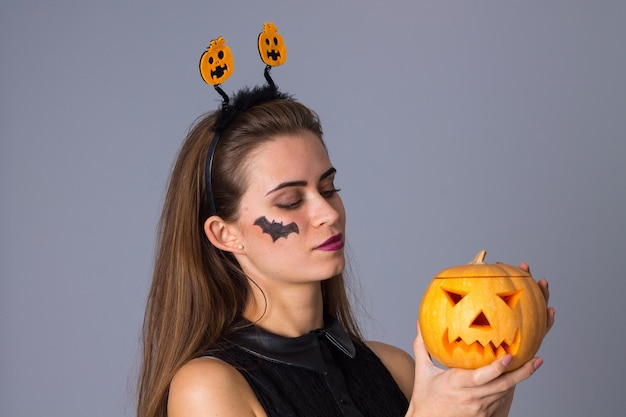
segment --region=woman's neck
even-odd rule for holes
[[[265,330],[286,337],[297,337],[310,332],[312,330],[323,327],[323,301],[320,283],[308,283],[270,291],[266,290],[262,291],[252,284],[252,290],[244,312],[244,317]]]

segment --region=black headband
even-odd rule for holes
[[[207,193],[207,197],[209,204],[209,215],[216,215],[217,213],[212,183],[212,173],[213,161],[215,153],[221,134],[236,117],[255,106],[272,101],[284,99],[291,100],[291,96],[277,89],[273,82],[266,85],[253,87],[240,90],[229,99],[225,99],[219,111],[219,115],[213,127],[214,135],[207,154],[205,168],[205,180]],[[269,75],[266,70],[267,78]]]
[[[199,66],[201,76],[206,83],[213,86],[223,99],[216,122],[212,128],[214,135],[208,150],[205,165],[205,178],[207,197],[209,204],[209,216],[217,214],[212,182],[213,159],[218,145],[221,134],[236,117],[257,105],[279,99],[292,99],[289,95],[279,91],[270,76],[271,67],[282,65],[286,60],[287,53],[282,36],[274,23],[265,22],[263,31],[259,35],[257,41],[258,49],[261,59],[266,65],[264,73],[267,85],[243,89],[234,94],[232,99],[221,89],[220,84],[228,79],[232,74],[234,67],[234,60],[230,49],[222,37],[212,40],[209,47],[201,56]]]

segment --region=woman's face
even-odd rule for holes
[[[242,197],[239,214],[236,223],[243,249],[242,253],[235,254],[245,273],[258,284],[266,288],[277,283],[299,284],[324,280],[340,273],[344,269],[345,210],[334,183],[335,171],[320,140],[309,131],[298,134],[279,136],[259,147],[249,158],[246,169],[249,178],[248,187]]]

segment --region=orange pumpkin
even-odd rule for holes
[[[470,264],[444,269],[435,276],[426,290],[420,308],[420,328],[427,349],[433,358],[445,366],[458,368],[473,369],[489,364],[499,357],[510,353],[514,358],[507,370],[514,370],[533,357],[539,349],[547,328],[546,303],[541,290],[529,272],[507,264],[488,264],[483,261],[487,251],[481,251]]]
[[[232,53],[229,47],[223,38],[223,36],[211,41],[210,45],[200,58],[199,67],[202,78],[207,84],[215,86],[220,84],[228,79],[232,74],[234,70],[234,61]]]
[[[278,66],[284,64],[287,58],[287,53],[285,44],[282,35],[278,33],[278,28],[272,21],[271,23],[265,22],[263,31],[258,35],[258,49],[262,60],[266,65],[273,66]]]

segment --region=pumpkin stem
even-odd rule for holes
[[[484,259],[486,255],[486,250],[481,250],[474,258],[469,264],[471,265],[478,264],[485,264]]]

